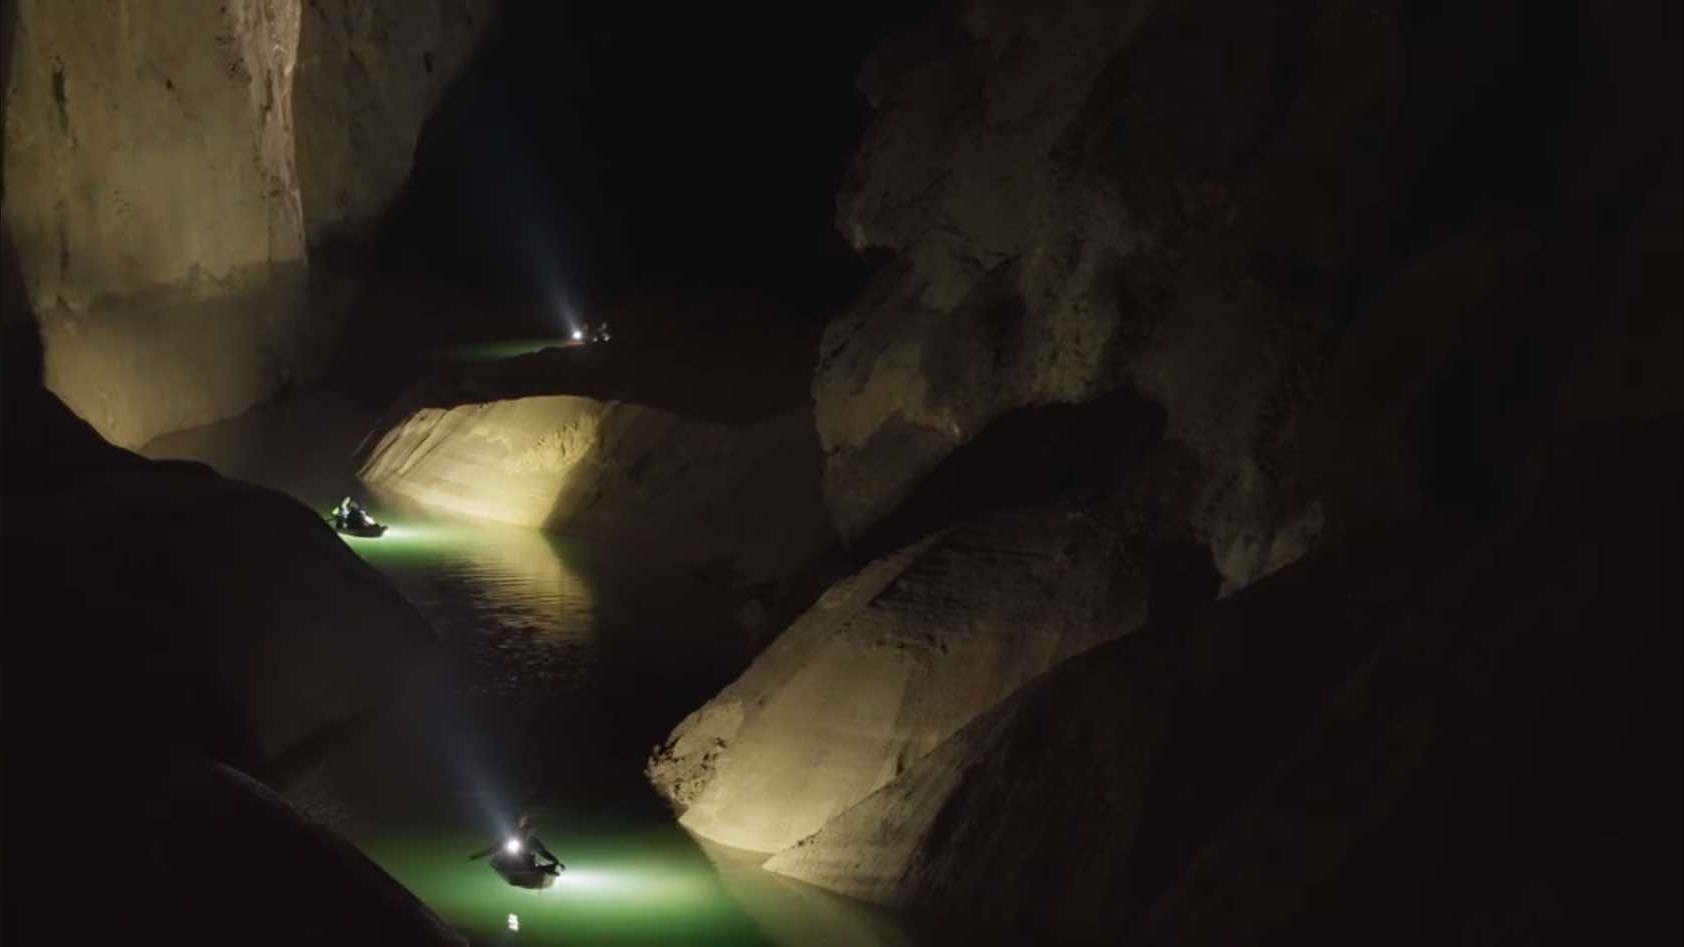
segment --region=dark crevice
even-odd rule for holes
[[[1025,506],[1086,490],[1099,491],[1119,478],[1118,468],[1142,457],[1162,438],[1166,418],[1162,408],[1131,389],[1119,389],[1084,403],[1021,407],[994,420],[973,438],[947,455],[894,510],[860,540],[851,552],[861,565],[934,532],[988,511]]]
[[[69,126],[68,106],[66,86],[65,68],[63,62],[55,61],[53,65],[52,78],[52,94],[55,106],[55,112],[61,133],[68,134]]]
[[[1392,231],[1393,249],[1408,256],[1445,239],[1485,212],[1541,210],[1558,196],[1556,152],[1579,106],[1584,65],[1579,43],[1580,11],[1568,0],[1519,4],[1517,29],[1471,21],[1483,12],[1472,8],[1448,14],[1429,3],[1407,20],[1412,29],[1405,33],[1411,68],[1421,72],[1404,112],[1422,132],[1439,127],[1436,140],[1417,165]],[[1446,45],[1467,43],[1471,32],[1490,44],[1487,72],[1479,76],[1443,75],[1436,67]],[[1461,110],[1446,122],[1440,119],[1446,103],[1459,104]]]

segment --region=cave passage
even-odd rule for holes
[[[434,659],[378,717],[338,740],[324,757],[291,772],[263,774],[297,805],[339,831],[474,943],[532,944],[761,944],[826,942],[897,945],[915,942],[882,910],[761,871],[756,856],[700,845],[681,829],[641,775],[643,758],[671,725],[730,679],[748,659],[750,645],[704,585],[689,577],[610,559],[580,542],[532,530],[443,518],[358,486],[351,474],[351,449],[373,419],[367,411],[326,392],[308,392],[227,422],[159,438],[146,448],[148,456],[205,461],[224,473],[288,492],[316,510],[327,510],[341,495],[355,495],[392,530],[379,539],[346,539],[431,621],[444,639]],[[485,864],[465,857],[505,831],[521,810],[533,815],[541,835],[569,868],[554,887],[534,892],[507,886]]]

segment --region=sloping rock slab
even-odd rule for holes
[[[655,786],[684,810],[683,825],[700,835],[742,849],[774,852],[817,830],[835,815],[914,765],[923,755],[1048,666],[1139,625],[1146,610],[1145,582],[1112,535],[1084,512],[1051,506],[991,514],[926,538],[876,561],[831,589],[721,694],[683,722],[649,763]]]

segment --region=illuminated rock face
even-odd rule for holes
[[[425,107],[472,38],[473,19],[443,14],[460,3],[312,3],[307,17],[299,0],[152,0],[115,7],[99,0],[21,0],[7,93],[4,222],[47,345],[47,384],[108,440],[136,446],[155,434],[232,416],[321,365],[334,335],[333,316],[309,305],[307,251],[324,235],[364,224],[400,186]],[[417,46],[448,34],[429,76]],[[344,78],[347,60],[382,67],[355,83]]]
[[[1445,530],[1435,524],[1314,555],[1233,595],[1187,625],[1146,629],[1067,661],[955,735],[874,794],[766,862],[767,869],[864,899],[907,906],[996,932],[1158,944],[1321,941],[1337,929],[1398,943],[1424,943],[1449,930],[1554,943],[1563,930],[1647,931],[1675,906],[1677,832],[1675,788],[1677,765],[1679,595],[1679,416],[1657,422],[1588,425],[1565,449],[1550,451],[1523,514],[1496,531]],[[1586,647],[1584,616],[1596,616],[1595,646]]]
[[[928,538],[878,561],[831,589],[721,694],[684,721],[652,758],[648,771],[657,788],[683,810],[682,823],[698,835],[740,848],[775,852],[822,828],[832,818],[894,779],[966,724],[1040,672],[1076,652],[1133,629],[1146,612],[1145,587],[1112,535],[1086,514],[1061,508],[1038,508],[987,516]]]
[[[111,441],[134,446],[154,433],[231,415],[265,396],[289,375],[311,343],[312,329],[303,319],[305,246],[292,145],[291,77],[297,50],[298,4],[192,2],[127,5],[118,12],[105,2],[25,1],[21,5],[7,116],[5,218],[47,344],[47,384]]]
[[[657,408],[562,394],[416,409],[377,436],[358,473],[364,482],[441,510],[522,525],[544,527],[623,549],[646,561],[681,565],[745,582],[782,577],[818,555],[833,538],[817,490],[818,454],[809,414],[800,408],[753,424],[735,425],[687,417]]]

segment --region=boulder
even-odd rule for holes
[[[220,477],[200,464],[148,460],[106,443],[46,391],[30,401],[22,384],[7,387],[5,429],[5,586],[18,634],[8,637],[7,671],[29,672],[7,697],[55,707],[56,725],[71,733],[106,730],[102,717],[121,708],[126,725],[251,768],[278,764],[336,728],[373,711],[434,644],[437,635],[412,606],[313,512],[283,494]],[[61,702],[50,697],[67,686],[82,697]]]
[[[700,836],[738,848],[770,853],[821,829],[834,816],[886,784],[957,731],[1041,671],[1067,656],[1133,629],[1147,612],[1146,582],[1113,535],[1091,516],[1074,507],[1043,506],[981,516],[886,555],[830,589],[734,682],[678,726],[647,767],[656,787],[682,811],[682,824]]]
[[[166,754],[156,750],[157,766],[115,769],[109,756],[99,761],[64,759],[59,791],[8,798],[29,807],[27,822],[8,811],[8,858],[14,870],[29,877],[30,897],[8,906],[7,934],[32,942],[74,939],[112,944],[148,943],[288,945],[302,943],[387,943],[459,947],[468,942],[354,846],[307,818],[257,780],[227,765],[186,754]]]
[[[232,939],[246,944],[373,943],[467,947],[468,941],[353,845],[305,817],[265,785],[224,764],[180,762],[170,773],[156,826],[160,833],[145,864],[152,874],[156,931],[180,922],[201,935],[182,938],[187,942],[218,943]],[[285,891],[284,909],[276,910],[276,891]]]
[[[836,542],[819,492],[821,459],[806,389],[817,333],[785,313],[764,311],[733,296],[689,294],[684,298],[662,300],[653,312],[616,312],[614,341],[590,345],[555,345],[534,353],[480,365],[453,366],[409,387],[367,436],[357,451],[360,479],[373,487],[452,513],[548,529],[628,552],[640,561],[681,567],[717,584],[741,589],[790,576]]]
[[[778,578],[819,554],[832,539],[817,493],[817,454],[809,413],[798,409],[749,425],[725,424],[647,406],[566,395],[551,395],[418,409],[375,437],[357,476],[368,485],[450,513],[548,529],[634,553],[642,561],[685,567],[740,584]]]
[[[40,384],[41,353],[33,324],[7,325],[0,425],[0,510],[0,597],[6,604],[7,632],[3,641],[4,825],[8,871],[27,881],[29,896],[8,905],[6,931],[30,942],[66,938],[98,943],[228,943],[368,942],[457,944],[463,941],[376,866],[234,767],[279,781],[377,710],[436,643],[435,633],[407,602],[313,513],[281,494],[222,478],[199,463],[150,461],[106,442]]]

